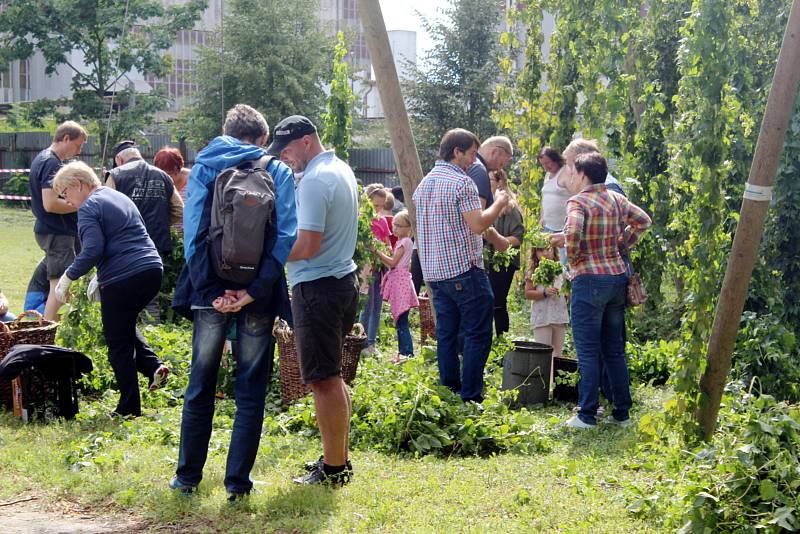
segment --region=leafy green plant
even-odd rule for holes
[[[661,385],[667,382],[677,363],[677,355],[680,349],[680,341],[661,341],[649,341],[641,345],[628,342],[626,346],[626,353],[628,360],[628,367],[631,378],[643,383],[651,383],[655,385]]]
[[[549,238],[549,234],[542,232],[537,229],[529,233],[525,238],[525,242],[529,245],[531,249],[547,249],[551,248]]]
[[[506,451],[523,452],[544,451],[550,448],[547,438],[534,427],[532,415],[525,409],[516,411],[509,409],[508,402],[517,392],[499,390],[500,373],[496,365],[488,372],[483,404],[464,403],[456,394],[439,384],[436,369],[436,354],[434,348],[424,347],[421,356],[410,360],[401,367],[393,366],[371,359],[363,359],[353,390],[353,411],[350,436],[353,447],[395,453],[421,455],[462,456],[485,455]],[[279,426],[293,432],[316,433],[316,424],[312,402],[307,399],[278,416]],[[495,353],[505,352],[501,347]]]
[[[352,118],[355,99],[351,85],[350,67],[345,58],[348,52],[343,31],[338,31],[332,67],[333,75],[330,85],[330,94],[327,100],[327,111],[322,114],[322,120],[324,124],[323,139],[324,143],[333,147],[338,157],[347,162],[349,155],[349,149],[352,143]]]
[[[28,195],[29,191],[29,179],[27,175],[15,173],[4,183],[1,191],[3,194],[14,195]]]
[[[563,267],[559,261],[551,260],[546,258],[542,258],[533,273],[531,279],[534,286],[552,287],[557,277],[563,273]]]
[[[795,531],[800,528],[800,412],[797,408],[778,403],[771,397],[763,396],[759,398],[745,397],[735,413],[727,420],[717,444],[694,454],[695,468],[691,470],[683,501],[688,509],[681,532],[752,532],[761,531],[772,532]]]
[[[493,250],[495,249],[490,250],[486,247],[484,247],[484,260],[485,264],[498,273],[503,268],[508,268],[512,265],[513,259],[519,256],[519,248],[511,247],[505,251]]]
[[[363,192],[359,186],[360,197],[357,236],[356,246],[353,260],[359,268],[370,266],[374,269],[382,267],[382,263],[379,257],[373,251],[379,249],[391,256],[391,253],[385,245],[376,240],[372,231],[372,221],[378,216],[371,201]]]
[[[744,312],[743,317],[743,326],[738,334],[733,360],[733,374],[748,383],[757,377],[759,391],[782,400],[793,402],[800,402],[800,349],[794,332],[777,315],[767,314],[759,316],[751,312]]]
[[[580,380],[580,374],[579,370],[572,372],[566,371],[562,369],[558,369],[554,377],[554,381],[556,385],[562,385],[570,387],[577,387]]]
[[[182,321],[181,317],[175,314],[171,306],[177,281],[184,264],[183,234],[176,229],[172,228],[171,231],[172,250],[167,256],[163,258],[163,265],[164,269],[162,283],[158,296],[159,309],[162,320],[168,323]]]

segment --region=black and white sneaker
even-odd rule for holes
[[[343,470],[339,472],[330,474],[326,473],[322,459],[312,464],[307,464],[306,467],[312,465],[305,475],[292,479],[295,484],[312,485],[321,484],[333,487],[341,487],[349,483],[353,474],[352,466],[348,460]]]

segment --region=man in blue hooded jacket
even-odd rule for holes
[[[170,482],[170,488],[187,493],[194,491],[201,480],[211,432],[217,378],[223,346],[231,321],[235,320],[237,329],[235,400],[237,405],[229,449],[224,482],[229,500],[233,501],[250,493],[253,485],[249,475],[254,463],[261,435],[266,390],[271,372],[274,346],[271,331],[275,316],[287,310],[288,296],[284,267],[297,235],[294,181],[291,169],[276,159],[271,160],[266,169],[273,178],[275,187],[275,208],[270,231],[265,232],[263,253],[256,279],[245,287],[219,278],[214,272],[209,258],[208,237],[215,179],[223,170],[266,155],[264,148],[270,130],[263,116],[252,107],[240,104],[228,111],[223,129],[224,135],[217,137],[199,153],[188,180],[188,196],[184,212],[184,246],[186,263],[177,283],[173,305],[177,311],[193,320],[191,373],[184,400],[178,463],[175,477]]]

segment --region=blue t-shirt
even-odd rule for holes
[[[63,162],[49,147],[39,153],[32,162],[29,177],[31,200],[31,209],[36,219],[34,232],[40,234],[77,235],[77,217],[76,213],[60,214],[47,212],[43,206],[42,189],[52,189],[52,181],[58,170],[63,166]]]
[[[357,237],[358,219],[358,192],[356,179],[351,168],[336,156],[333,151],[326,151],[316,156],[308,163],[297,190],[297,229],[323,233],[320,249],[314,257],[304,260],[291,261],[287,263],[289,282],[292,287],[299,283],[311,281],[330,276],[341,278],[357,269],[353,259]]]
[[[491,189],[491,182],[485,162],[480,154],[477,154],[475,162],[467,169],[466,173],[474,182],[478,190],[479,197],[485,200],[485,208],[483,209],[490,207],[493,203],[493,195]]]
[[[101,285],[107,285],[124,279],[149,269],[162,268],[162,262],[153,242],[147,233],[143,220],[133,201],[123,194],[107,187],[99,187],[83,202],[78,211],[78,226],[81,245],[81,251],[65,274],[73,281],[85,274],[96,265],[98,269],[98,280]]]

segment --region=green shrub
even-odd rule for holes
[[[666,383],[670,376],[677,360],[677,354],[680,348],[678,341],[649,341],[641,345],[627,342],[626,350],[630,375],[633,380],[644,383],[651,383],[655,385],[661,385]]]
[[[171,306],[177,281],[184,264],[183,234],[174,228],[171,228],[171,239],[173,248],[170,254],[163,258],[163,263],[164,271],[161,288],[158,296],[159,310],[163,321],[168,322],[181,322],[182,318],[175,313]]]
[[[29,184],[29,179],[27,175],[18,173],[13,175],[4,183],[1,190],[0,188],[0,193],[11,195],[28,195],[30,191]]]
[[[423,455],[487,455],[504,451],[527,452],[549,450],[548,442],[533,425],[534,419],[526,409],[515,411],[508,408],[508,401],[517,393],[499,390],[501,374],[496,367],[488,374],[483,404],[465,403],[455,394],[438,383],[435,348],[424,347],[421,355],[400,366],[393,366],[371,358],[363,359],[352,391],[353,409],[350,436],[354,447],[393,453]],[[309,397],[278,417],[280,429],[311,434],[316,432],[313,404]],[[502,357],[498,352],[506,352],[503,344],[490,357],[491,363]]]
[[[71,285],[71,301],[63,307],[57,339],[58,344],[84,353],[93,361],[93,371],[83,379],[82,388],[84,392],[93,395],[102,395],[108,390],[116,390],[116,380],[112,369],[108,360],[99,303],[90,301],[86,295],[86,287],[93,274],[89,273]],[[176,402],[186,387],[191,356],[191,338],[192,332],[190,323],[184,322],[180,324],[166,324],[154,326],[140,326],[141,332],[153,350],[170,368],[172,372],[166,388],[148,396],[144,400],[144,406],[157,407],[166,402]]]
[[[758,398],[745,396],[735,412],[723,421],[721,437],[715,445],[694,455],[694,464],[683,498],[687,511],[682,532],[776,532],[800,530],[800,458],[800,409],[776,402],[772,397],[764,395]]]
[[[757,391],[774,396],[778,399],[795,402],[800,401],[800,350],[794,332],[784,324],[778,316],[773,314],[758,315],[746,311],[743,315],[743,325],[739,332],[733,359],[733,376],[749,383],[757,377]]]

